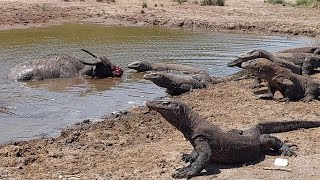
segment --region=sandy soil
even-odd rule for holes
[[[183,135],[170,125],[157,113],[148,111],[146,107],[138,107],[121,114],[107,116],[104,121],[96,123],[85,121],[63,131],[62,135],[55,139],[40,139],[23,142],[17,142],[0,146],[0,179],[169,179],[175,168],[181,167],[185,164],[180,160],[181,153],[187,153],[191,151],[191,145],[183,139]],[[190,27],[207,28],[215,30],[236,30],[263,33],[273,33],[317,36],[320,32],[320,16],[319,9],[272,5],[264,3],[263,0],[227,0],[225,7],[206,7],[195,4],[191,1],[180,5],[170,0],[164,0],[160,1],[148,0],[148,8],[142,9],[142,0],[117,0],[113,3],[91,1],[67,2],[56,0],[26,0],[22,1],[6,0],[0,0],[0,29],[7,29],[49,25],[67,22],[86,22],[123,25],[157,25],[173,27]],[[251,79],[242,81],[222,83],[175,98],[189,104],[196,111],[209,120],[225,129],[239,128],[244,129],[252,126],[259,122],[274,120],[278,121],[292,119],[319,120],[320,116],[319,110],[320,102],[314,101],[309,103],[295,102],[288,103],[273,101],[257,100],[250,87]],[[207,172],[193,179],[320,179],[320,129],[300,130],[286,133],[276,134],[279,138],[298,145],[297,157],[289,157],[289,166],[290,172],[264,170],[263,167],[273,167],[274,156],[267,156],[255,165],[226,166],[222,165],[211,165]]]
[[[96,123],[84,122],[78,124],[71,128],[65,130],[59,138],[36,140],[0,146],[0,178],[32,179],[66,179],[70,178],[79,179],[169,179],[175,168],[182,167],[184,163],[180,159],[181,154],[190,152],[192,147],[183,137],[181,133],[171,126],[157,113],[148,111],[147,107],[138,107],[118,115],[109,115],[104,121]],[[284,103],[275,101],[257,100],[250,86],[253,80],[242,80],[242,81],[222,83],[206,89],[197,90],[191,93],[174,98],[185,102],[204,117],[226,130],[234,128],[246,129],[258,122],[273,120],[277,121],[293,119],[319,120],[320,116],[319,109],[320,101],[314,101],[309,103],[297,102]],[[264,160],[254,165],[227,166],[223,165],[210,165],[208,172],[193,179],[320,179],[320,174],[320,128],[316,129],[300,130],[275,135],[280,138],[298,146],[297,157],[289,157],[289,168],[292,172],[263,170],[264,167],[273,167],[274,156],[266,156]]]
[[[106,0],[99,2],[95,0],[69,0],[72,2],[66,2],[63,0],[25,0],[21,1],[13,0],[0,0],[0,29],[17,28],[54,24],[66,22],[90,22],[107,24],[132,25],[156,25],[172,27],[181,27],[206,28],[218,31],[234,31],[257,32],[272,34],[281,34],[300,35],[317,36],[320,32],[320,9],[314,8],[299,7],[276,5],[264,3],[264,0],[227,0],[225,6],[201,6],[193,0],[180,4],[171,0],[146,0],[148,8],[142,8],[142,0],[117,0],[113,3]]]

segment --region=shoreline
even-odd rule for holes
[[[148,8],[141,8],[141,2],[137,0],[131,0],[127,2],[120,0],[114,3],[101,3],[90,0],[87,2],[61,2],[57,0],[51,0],[46,3],[40,0],[24,0],[27,2],[5,1],[1,0],[0,4],[4,12],[0,18],[0,30],[21,29],[33,27],[42,27],[58,25],[64,23],[96,23],[106,25],[133,26],[157,26],[173,28],[204,29],[217,32],[232,32],[249,33],[269,35],[275,35],[320,37],[320,24],[318,20],[320,17],[319,9],[306,7],[284,6],[276,5],[265,3],[261,0],[255,0],[250,3],[237,0],[232,0],[226,1],[226,6],[202,6],[189,2],[181,4],[167,0],[161,3],[157,1],[153,0],[148,1]]]
[[[180,159],[181,154],[191,152],[191,146],[175,128],[167,122],[157,113],[149,110],[144,106],[140,106],[121,113],[106,116],[103,121],[95,122],[85,121],[76,124],[63,130],[60,136],[56,138],[45,138],[0,145],[0,156],[3,160],[0,164],[0,172],[6,172],[10,177],[21,178],[55,179],[62,176],[64,178],[74,176],[84,179],[99,178],[121,179],[125,178],[138,179],[144,178],[155,179],[168,179],[173,171],[184,164]],[[320,101],[313,101],[307,104],[302,102],[291,102],[287,103],[274,101],[257,100],[250,86],[253,80],[242,80],[217,84],[205,89],[201,89],[173,98],[186,103],[190,106],[204,118],[226,130],[235,128],[247,129],[259,122],[292,120],[296,119],[311,120],[319,119],[320,115],[317,111]],[[298,146],[298,157],[286,157],[291,164],[287,167],[294,170],[284,179],[305,179],[316,179],[320,176],[319,172],[320,154],[319,148],[320,128],[305,129],[284,133],[274,134],[278,137]],[[273,160],[278,156],[266,156],[264,160],[252,166],[244,166],[237,168],[230,166],[220,169],[220,173],[211,176],[220,179],[231,179],[235,177],[253,179],[259,179],[283,177],[283,172],[275,172],[271,174],[262,169],[273,165]],[[193,178],[201,180],[209,178],[207,176],[200,176]],[[315,78],[320,78],[318,74]],[[277,98],[281,97],[277,94]]]

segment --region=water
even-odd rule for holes
[[[61,26],[20,30],[0,31],[0,106],[10,107],[17,115],[13,116],[0,114],[0,144],[14,140],[23,140],[40,137],[55,136],[59,135],[59,129],[86,119],[96,120],[109,113],[126,109],[135,105],[141,105],[146,100],[165,95],[164,90],[147,81],[142,79],[143,74],[131,72],[125,68],[124,78],[92,79],[81,77],[66,79],[55,79],[38,82],[19,83],[8,80],[7,75],[10,68],[16,64],[27,60],[31,60],[52,53],[64,53],[85,59],[92,58],[78,49],[83,48],[87,49],[100,56],[107,56],[114,63],[124,67],[131,62],[141,60],[160,62],[184,64],[205,69],[212,75],[219,76],[227,75],[237,71],[237,68],[230,68],[225,65],[239,54],[254,48],[262,48],[269,51],[276,51],[288,48],[310,45],[313,40],[306,38],[291,38],[267,36],[259,36],[240,34],[227,34],[204,31],[199,31],[142,27],[108,27],[97,25],[63,25]]]

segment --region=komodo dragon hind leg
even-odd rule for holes
[[[260,143],[261,151],[267,151],[271,149],[276,152],[280,152],[282,155],[289,156],[296,155],[296,154],[293,149],[292,149],[286,144],[282,141],[276,137],[272,136],[268,134],[263,134],[261,135],[260,136]]]
[[[173,178],[186,178],[188,179],[193,177],[200,173],[203,170],[210,160],[211,154],[211,149],[207,139],[203,137],[196,137],[194,141],[194,146],[195,150],[198,155],[198,156],[194,162],[188,166],[183,168],[178,169],[177,172],[172,175]]]
[[[262,86],[261,83],[262,82],[261,78],[259,78],[255,77],[254,80],[254,81],[251,87],[253,89],[260,88]]]
[[[312,59],[311,59],[307,57],[306,59],[305,57],[305,60],[302,65],[302,75],[310,75],[312,70],[314,69],[312,63]]]
[[[268,99],[269,100],[274,98],[274,95],[276,91],[276,88],[273,86],[269,84],[268,85],[268,90],[267,94],[263,94],[256,97],[259,99]]]

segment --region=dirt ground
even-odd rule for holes
[[[87,121],[82,122],[64,130],[61,137],[49,139],[39,139],[23,142],[17,142],[0,146],[0,179],[169,179],[174,170],[185,165],[179,158],[184,153],[189,153],[193,147],[183,138],[182,134],[165,121],[159,114],[150,111],[145,107],[137,107],[121,114],[107,115],[103,121],[94,123]],[[25,0],[21,1],[7,0],[0,0],[0,29],[24,28],[28,27],[52,25],[67,22],[85,22],[120,25],[158,25],[172,27],[188,27],[207,28],[218,31],[224,30],[253,32],[257,33],[318,36],[320,32],[320,10],[316,9],[265,4],[262,0],[227,0],[225,7],[209,7],[197,5],[190,1],[181,5],[171,0],[147,0],[148,8],[142,9],[142,0],[118,0],[114,3],[98,2],[91,0],[68,2],[57,0]],[[264,100],[257,100],[251,88],[252,80],[242,80],[218,84],[206,89],[196,90],[191,93],[174,98],[186,103],[205,118],[226,130],[235,128],[246,129],[260,122],[273,120],[278,121],[294,119],[319,120],[320,116],[320,101],[313,101],[309,103],[297,102],[288,103]],[[276,156],[265,156],[263,160],[254,165],[231,166],[211,164],[207,172],[193,179],[304,179],[313,180],[320,179],[320,128],[316,129],[300,130],[274,135],[280,138],[298,146],[297,157],[288,157],[290,171],[264,170],[265,167],[274,167],[273,162]]]
[[[181,154],[190,152],[192,147],[183,137],[181,133],[174,128],[156,113],[148,111],[147,107],[138,107],[121,114],[107,116],[103,122],[92,123],[85,121],[65,130],[58,139],[42,139],[0,146],[0,178],[7,179],[89,179],[169,179],[174,170],[185,165],[180,159]],[[273,120],[278,121],[294,119],[319,120],[320,116],[319,110],[320,102],[315,100],[309,103],[293,102],[289,103],[256,99],[251,88],[252,80],[241,80],[214,85],[207,89],[203,89],[175,98],[186,103],[205,118],[227,130],[234,128],[246,129],[260,122]],[[310,179],[315,180],[320,178],[320,128],[298,130],[274,135],[280,138],[298,146],[297,157],[289,157],[289,166],[285,169],[291,169],[291,172],[262,169],[268,167],[274,167],[273,162],[276,156],[266,156],[264,160],[254,165],[227,166],[223,165],[210,165],[208,172],[193,179]]]
[[[142,8],[143,0],[115,0],[115,2],[108,2],[112,0],[102,0],[102,3],[95,0],[0,0],[0,29],[23,28],[33,26],[40,26],[70,22],[83,22],[109,24],[124,25],[157,25],[169,27],[207,28],[217,31],[234,31],[257,32],[269,34],[281,34],[300,35],[317,36],[320,32],[320,9],[316,8],[296,7],[288,5],[284,6],[264,3],[264,0],[226,0],[225,6],[201,6],[195,3],[201,0],[190,0],[182,4],[172,0],[146,0],[147,4],[147,8]]]

